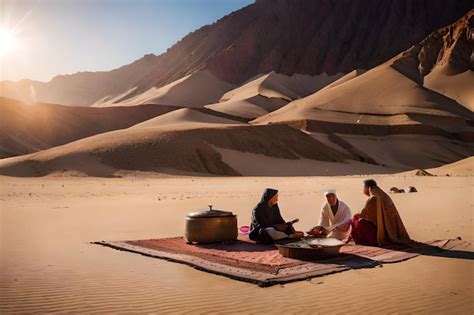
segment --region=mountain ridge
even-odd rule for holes
[[[18,83],[2,82],[1,87],[2,96],[28,101],[38,101],[71,105],[89,106],[101,99],[114,97],[134,88],[128,97],[133,97],[153,87],[160,87],[200,70],[207,70],[222,80],[234,84],[239,84],[258,74],[274,71],[287,75],[296,73],[313,75],[322,73],[333,74],[340,72],[347,73],[355,69],[368,69],[385,61],[419,41],[432,31],[453,22],[473,7],[472,1],[443,1],[439,0],[407,1],[385,1],[363,0],[356,3],[348,0],[291,1],[285,0],[259,0],[185,36],[165,52],[157,56],[151,54],[120,68],[107,72],[88,72],[56,77],[48,83],[25,81]]]

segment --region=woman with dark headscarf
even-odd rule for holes
[[[277,240],[283,239],[288,237],[292,237],[296,234],[292,224],[298,220],[291,222],[286,222],[282,217],[277,203],[278,201],[278,191],[273,189],[268,188],[265,191],[260,202],[253,210],[252,214],[249,238],[259,243],[268,244],[272,243]]]

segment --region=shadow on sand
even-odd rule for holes
[[[410,246],[411,247],[393,245],[384,247],[388,249],[421,255],[426,256],[449,258],[461,259],[470,260],[474,260],[474,252],[447,248],[446,249],[431,245],[419,242],[417,242]],[[457,242],[462,241],[459,239],[447,240],[444,246],[449,245],[450,242]]]

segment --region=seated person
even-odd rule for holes
[[[259,204],[254,209],[252,213],[251,223],[249,237],[250,239],[263,244],[270,244],[275,241],[287,238],[300,238],[305,235],[301,232],[296,232],[291,224],[297,221],[290,222],[286,222],[282,217],[277,203],[278,201],[278,191],[273,189],[266,189]]]
[[[359,214],[355,214],[352,223],[352,231],[351,235],[356,244],[362,244],[374,246],[381,246],[387,243],[391,243],[406,244],[412,242],[406,230],[398,212],[391,198],[381,189],[377,185],[376,181],[372,179],[364,180],[364,194],[369,196],[365,206]]]
[[[338,199],[336,193],[336,189],[328,189],[324,195],[327,201],[322,205],[320,215],[318,226],[309,231],[308,234],[319,237],[327,237],[336,238],[342,241],[347,240],[350,235],[351,218],[352,217],[350,208],[343,202]]]

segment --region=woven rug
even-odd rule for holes
[[[409,247],[397,247],[385,248],[356,245],[345,245],[341,248],[340,255],[336,258],[313,261],[304,261],[282,257],[276,246],[270,245],[260,245],[248,240],[245,236],[240,236],[236,242],[229,244],[217,244],[197,245],[187,244],[182,237],[142,240],[120,241],[101,241],[92,243],[121,250],[188,265],[200,270],[263,286],[268,286],[302,280],[359,268],[371,268],[382,264],[400,262],[413,258],[421,254],[432,255],[444,251],[466,249],[471,243],[458,239],[433,241],[422,243],[417,243]],[[474,259],[474,254],[470,252],[463,252],[468,259]]]

